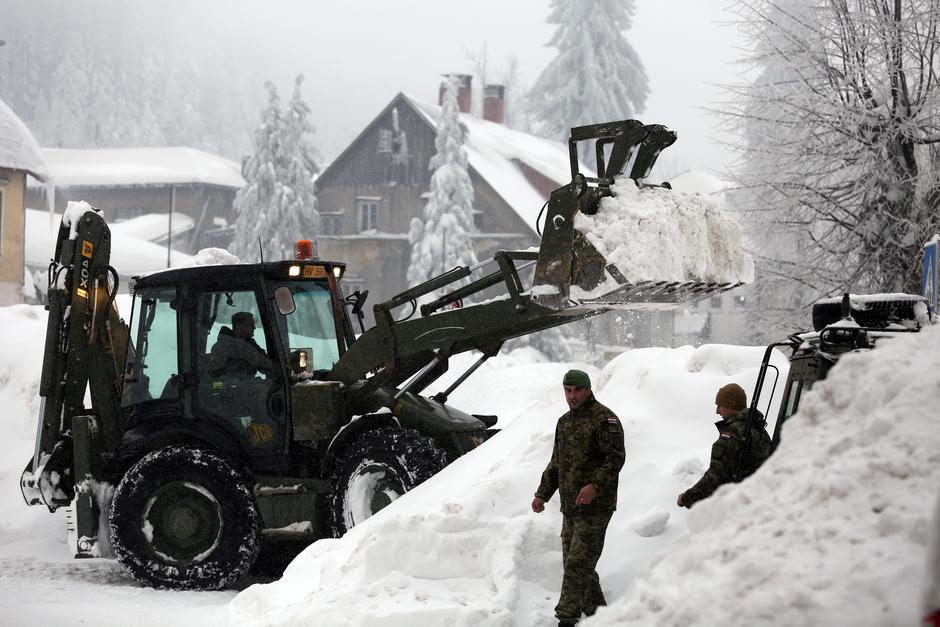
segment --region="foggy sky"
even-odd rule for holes
[[[280,33],[265,59],[260,60],[276,83],[286,90],[294,73],[303,72],[307,78],[305,89],[317,129],[316,143],[325,157],[332,158],[370,121],[398,91],[405,91],[423,100],[436,101],[440,73],[473,71],[468,55],[481,52],[485,44],[492,79],[500,80],[510,55],[516,56],[525,85],[529,86],[555,55],[555,49],[545,46],[555,29],[545,21],[549,11],[549,0],[476,0],[467,2],[415,0],[360,0],[354,3],[273,3],[294,8],[288,21],[269,14],[273,27]],[[696,107],[713,104],[723,96],[712,84],[732,82],[740,69],[732,63],[740,54],[736,31],[725,24],[733,18],[723,7],[725,0],[638,0],[633,28],[626,34],[641,57],[651,82],[651,94],[640,120],[664,124],[679,132],[679,141],[663,155],[679,166],[722,169],[732,156],[715,142],[714,119]]]
[[[489,80],[501,83],[510,55],[516,58],[522,86],[528,88],[557,52],[546,45],[556,27],[546,23],[550,0],[357,0],[353,3],[304,0],[201,0],[197,2],[128,0],[111,17],[118,29],[120,20],[144,21],[161,47],[183,47],[198,55],[225,54],[257,89],[254,93],[236,92],[245,122],[246,145],[265,99],[264,80],[273,79],[286,103],[296,74],[305,74],[304,91],[317,131],[313,142],[325,160],[333,159],[400,90],[426,101],[435,102],[441,73],[473,73],[469,56],[487,50]],[[715,143],[714,119],[696,107],[714,105],[723,95],[709,83],[732,83],[739,68],[731,64],[740,54],[736,30],[718,23],[733,18],[724,8],[726,0],[636,0],[634,23],[627,36],[639,54],[650,80],[651,95],[638,117],[645,122],[665,124],[679,133],[679,141],[661,157],[675,169],[698,168],[722,170],[732,155]],[[0,0],[1,5],[23,0]]]

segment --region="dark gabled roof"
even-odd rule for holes
[[[460,114],[462,122],[468,130],[466,146],[470,168],[496,192],[506,203],[534,232],[536,219],[547,198],[526,176],[519,164],[523,164],[561,186],[568,183],[571,177],[567,146],[563,143],[539,137],[466,114]],[[325,180],[344,158],[379,122],[394,107],[407,106],[426,122],[430,131],[435,133],[440,113],[440,106],[425,103],[404,93],[398,93],[386,106],[331,163],[320,175],[319,180]]]

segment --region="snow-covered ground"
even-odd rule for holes
[[[602,371],[582,365],[592,374],[598,398],[619,414],[625,426],[628,460],[621,474],[620,506],[612,521],[599,570],[610,605],[587,625],[884,625],[917,624],[933,510],[940,481],[940,435],[934,417],[940,394],[935,373],[940,365],[940,333],[931,331],[880,347],[876,354],[847,359],[805,402],[805,411],[792,420],[780,451],[746,483],[726,487],[691,511],[677,509],[674,498],[702,472],[714,433],[713,390],[730,380],[752,389],[761,347],[710,346],[635,350],[616,357]],[[6,409],[7,428],[0,452],[0,592],[2,625],[452,625],[551,625],[561,574],[557,499],[539,516],[529,510],[530,499],[549,453],[554,422],[565,408],[559,380],[570,364],[544,362],[529,348],[490,361],[452,395],[452,404],[476,413],[499,413],[503,432],[341,539],[319,541],[298,557],[279,581],[236,592],[180,593],[141,588],[109,560],[72,561],[66,546],[63,516],[23,505],[17,479],[33,448],[44,314],[40,307],[0,307],[0,401]]]

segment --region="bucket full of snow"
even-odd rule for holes
[[[753,281],[754,261],[743,249],[741,228],[711,200],[701,195],[678,192],[664,187],[639,185],[632,179],[624,177],[614,181],[609,188],[578,190],[576,183],[556,191],[552,198],[540,255],[559,248],[560,241],[571,249],[570,266],[565,268],[567,259],[540,259],[541,273],[537,270],[533,293],[540,303],[556,308],[584,305],[637,309],[670,309],[681,303],[694,302]]]

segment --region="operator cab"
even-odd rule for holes
[[[138,426],[148,433],[170,428],[175,421],[203,421],[207,438],[220,429],[238,440],[241,449],[254,458],[282,456],[288,451],[290,386],[301,380],[320,377],[331,369],[345,351],[350,340],[349,325],[344,320],[339,280],[346,266],[340,263],[306,260],[243,265],[209,266],[169,270],[139,278],[133,288],[133,304],[123,401],[129,431]],[[186,432],[194,432],[188,422]]]

